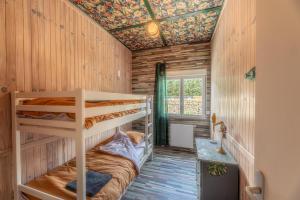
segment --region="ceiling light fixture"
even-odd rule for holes
[[[147,33],[148,33],[150,37],[158,37],[159,35],[159,26],[157,22],[153,21],[150,21],[152,22],[147,23],[145,27]]]

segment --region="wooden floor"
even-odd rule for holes
[[[196,164],[195,155],[191,153],[173,150],[168,148],[156,148],[154,157],[153,161],[148,161],[143,167],[140,174],[129,188],[127,192],[121,200],[193,200],[197,199],[196,176]]]

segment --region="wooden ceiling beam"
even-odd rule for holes
[[[150,16],[151,16],[152,20],[156,20],[156,17],[148,0],[144,0],[144,3]]]
[[[147,9],[147,10],[153,21],[157,21],[156,17],[154,13],[148,0],[144,0],[144,3]],[[167,43],[165,38],[160,28],[160,26],[158,23],[159,29],[159,34],[162,41],[165,47],[166,45],[167,47]]]

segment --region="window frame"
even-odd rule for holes
[[[187,119],[200,119],[205,118],[206,114],[206,86],[207,76],[205,75],[174,75],[172,76],[167,76],[167,81],[170,80],[179,80],[180,82],[179,94],[180,100],[180,114],[168,113],[168,115],[170,118]],[[203,98],[202,105],[202,114],[200,115],[192,115],[184,114],[184,80],[187,79],[202,79],[202,84],[203,82],[202,89],[202,100]]]

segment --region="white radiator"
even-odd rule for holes
[[[177,147],[188,148],[193,149],[194,147],[194,138],[193,129],[193,125],[175,124],[170,124],[170,132],[169,130],[170,135],[169,140],[170,146]]]

